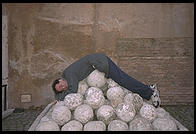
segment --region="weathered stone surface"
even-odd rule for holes
[[[133,104],[120,103],[117,107],[116,109],[116,113],[117,117],[121,119],[122,121],[126,122],[130,122],[135,117],[136,113],[136,112],[135,108]]]
[[[124,122],[120,120],[113,120],[113,122],[112,120],[108,126],[108,131],[128,131],[128,127],[127,123]]]
[[[96,109],[103,105],[105,102],[105,98],[101,89],[94,87],[90,87],[87,91],[85,96],[86,98],[86,103],[90,105],[93,109]]]
[[[72,93],[67,95],[66,95],[64,99],[64,103],[66,107],[67,106],[70,110],[76,110],[74,109],[83,103],[83,96],[79,93]]]
[[[75,120],[72,120],[70,121],[63,126],[62,125],[61,131],[82,131],[83,130],[83,126],[80,122]]]
[[[142,117],[149,120],[151,123],[157,116],[157,112],[154,106],[153,106],[149,104],[146,104],[142,106],[139,112],[141,116]]]
[[[115,87],[113,87],[108,89],[107,92],[107,99],[110,100],[111,104],[113,107],[117,107],[119,103],[120,104],[123,100],[124,94],[123,89],[119,86]]]
[[[152,125],[150,121],[144,118],[140,117],[138,118],[136,118],[129,123],[129,130],[132,131],[152,131],[153,130]]]
[[[114,120],[116,117],[115,111],[112,106],[108,105],[104,105],[100,107],[97,111],[96,116],[97,114],[97,119],[102,121],[107,125],[108,125],[110,121]]]
[[[79,106],[75,109],[74,114],[74,119],[79,121],[84,124],[93,119],[94,115],[93,110],[89,105],[85,104]]]
[[[60,131],[60,129],[57,123],[53,121],[44,121],[46,122],[42,122],[37,126],[36,131]]]
[[[78,83],[78,93],[81,93],[79,94],[84,95],[88,88],[89,87],[87,83],[86,84],[86,79],[83,80]]]
[[[69,107],[63,106],[58,106],[60,105],[56,106],[55,106],[52,112],[52,119],[60,126],[62,126],[63,125],[71,119],[71,111],[67,108]]]
[[[84,131],[106,131],[106,124],[105,126],[104,122],[100,121],[90,121],[84,125]]]
[[[177,127],[174,121],[168,118],[156,118],[153,122],[152,124],[155,130],[164,131],[173,131],[177,130]]]
[[[89,86],[94,87],[100,88],[104,86],[106,84],[107,80],[105,77],[105,73],[101,72],[97,70],[94,70],[87,78],[87,82]]]
[[[156,108],[157,113],[157,117],[160,118],[169,118],[169,113],[162,108],[160,107],[158,108]]]

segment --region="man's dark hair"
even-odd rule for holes
[[[52,84],[52,88],[55,93],[55,94],[59,93],[56,89],[55,87],[57,83],[58,85],[59,81],[61,78],[57,78],[59,79],[54,80]]]

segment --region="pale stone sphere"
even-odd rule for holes
[[[149,131],[153,130],[152,125],[150,121],[142,117],[137,117],[139,118],[136,118],[129,123],[129,130],[132,131]]]
[[[38,126],[36,127],[35,131],[60,131],[60,129],[57,123],[53,121],[43,121],[45,122],[40,122]]]
[[[106,131],[106,124],[105,126],[104,122],[100,121],[90,121],[84,125],[84,131]]]
[[[93,110],[90,106],[86,104],[83,104],[79,106],[75,109],[74,114],[74,119],[79,121],[84,124],[91,120],[93,120],[94,115]]]
[[[104,86],[106,84],[107,80],[105,77],[105,73],[101,72],[97,70],[94,70],[92,73],[91,72],[87,78],[87,84],[92,87],[96,87],[100,88]]]
[[[119,86],[117,87],[113,87],[108,89],[107,92],[107,99],[110,100],[111,104],[113,107],[117,107],[118,105],[118,104],[122,103],[124,98],[122,97],[124,97],[124,93],[122,88]]]
[[[78,93],[81,93],[79,94],[84,95],[88,88],[89,87],[87,83],[86,84],[86,79],[85,79],[81,81],[79,81],[78,88]]]
[[[58,102],[54,105],[57,106],[59,105],[60,106],[65,106],[65,105],[64,101],[57,101]]]
[[[83,103],[83,96],[79,93],[71,93],[67,95],[66,95],[64,99],[65,106],[66,106],[71,110],[75,110],[75,108]]]
[[[133,101],[134,97],[133,93],[129,93],[125,95],[124,99],[124,103],[129,104],[133,104]]]
[[[136,112],[139,112],[140,109],[143,105],[143,100],[141,96],[139,94],[133,93],[133,102]]]
[[[160,118],[169,118],[170,117],[169,113],[162,108],[161,107],[157,107],[159,108],[156,108],[157,113],[157,117]]]
[[[71,119],[71,111],[67,108],[69,107],[63,106],[55,106],[52,112],[52,118],[58,125],[62,126],[63,125]]]
[[[101,89],[94,87],[90,87],[87,91],[85,95],[86,97],[86,102],[84,102],[88,104],[94,109],[96,109],[103,105],[105,102],[105,98]]]
[[[142,118],[143,117],[147,119],[152,122],[157,116],[157,112],[154,106],[153,106],[149,104],[146,104],[142,106],[140,110],[140,114]]]
[[[97,111],[97,119],[102,121],[107,125],[108,125],[110,121],[114,120],[116,117],[115,111],[112,106],[108,105],[104,105],[100,107]]]
[[[128,131],[128,127],[127,123],[124,122],[120,120],[114,120],[110,122],[108,126],[108,131]]]
[[[72,120],[70,121],[64,125],[61,129],[61,131],[82,131],[83,130],[83,126],[79,121],[75,120]]]
[[[115,82],[115,81],[110,78],[106,80],[108,81],[107,82],[108,86],[107,84],[108,88],[119,86],[118,83]]]
[[[168,118],[156,118],[153,122],[152,124],[154,129],[154,130],[165,131],[173,131],[177,130],[177,128],[176,123],[172,120]]]
[[[136,112],[133,104],[129,104],[129,105],[124,103],[120,103],[117,107],[116,109],[116,113],[117,117],[124,121],[124,122],[128,122],[132,120],[133,120],[134,116],[135,118]]]

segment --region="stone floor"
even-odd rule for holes
[[[43,110],[43,109],[36,109],[32,110],[26,110],[19,112],[15,112],[10,115],[2,120],[2,131],[27,131],[33,122],[37,117]],[[161,106],[167,111],[176,119],[188,129],[191,131],[194,131],[194,106]]]
[[[172,116],[182,124],[189,130],[192,131],[194,131],[194,105],[190,105],[192,106],[163,106],[164,109],[169,112],[171,116]]]

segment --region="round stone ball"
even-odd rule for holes
[[[96,87],[100,88],[104,86],[106,84],[107,80],[105,77],[105,73],[101,72],[97,70],[94,70],[92,73],[91,72],[87,78],[87,84],[91,87]]]
[[[60,131],[60,129],[57,123],[53,121],[49,120],[51,121],[48,121],[40,122],[38,126],[36,127],[35,131]]]
[[[57,106],[65,106],[65,105],[64,101],[56,101],[58,102],[54,105]]]
[[[129,130],[132,131],[152,131],[153,129],[152,130],[152,125],[150,121],[142,117],[137,117],[139,118],[136,118],[129,123]]]
[[[85,93],[87,90],[89,86],[88,85],[86,82],[86,79],[83,79],[85,80],[79,81],[78,86],[78,93],[82,94],[80,95],[85,95]]]
[[[52,112],[52,118],[58,125],[62,126],[63,125],[71,119],[71,112],[68,107],[64,106],[55,106]]]
[[[74,120],[72,120],[70,121],[64,125],[61,129],[61,131],[82,131],[83,130],[83,126],[82,123],[78,122],[80,121]]]
[[[170,117],[169,113],[162,108],[161,107],[157,107],[159,108],[156,108],[157,113],[157,117],[160,118],[169,118]]]
[[[85,104],[86,103],[92,107],[94,109],[96,109],[103,105],[105,102],[105,98],[101,89],[94,87],[90,87],[87,91],[85,97],[86,95],[86,100]]]
[[[108,125],[110,121],[114,120],[116,117],[115,111],[112,106],[108,105],[104,105],[100,107],[97,111],[97,119],[102,121],[107,125]]]
[[[75,110],[75,108],[83,103],[83,96],[79,93],[71,93],[67,95],[66,95],[64,99],[64,103],[66,107],[67,106],[70,110]]]
[[[157,112],[154,106],[151,105],[146,103],[147,104],[145,104],[141,107],[140,112],[141,117],[143,117],[147,119],[151,122],[157,117]]]
[[[100,121],[90,121],[84,125],[84,130],[82,131],[106,131],[106,124],[105,126],[104,122]]]
[[[140,109],[143,105],[143,100],[141,96],[139,94],[133,93],[133,102],[136,112],[139,112]]]
[[[119,86],[118,83],[117,83],[113,80],[110,78],[108,79],[107,80],[107,84],[108,88]]]
[[[129,104],[133,104],[134,97],[133,93],[129,93],[125,95],[124,99],[124,103]]]
[[[124,103],[120,103],[117,107],[116,109],[116,113],[117,117],[125,122],[130,122],[135,117],[136,113],[134,106],[134,105],[129,104],[131,105],[129,105]]]
[[[127,123],[124,122],[120,120],[114,120],[110,122],[108,126],[108,131],[128,131],[128,127]]]
[[[94,115],[93,110],[90,106],[86,104],[83,104],[79,106],[75,109],[74,114],[74,119],[79,121],[84,124],[91,120],[93,120]]]
[[[156,118],[153,122],[152,124],[154,129],[154,130],[165,131],[173,131],[177,130],[177,128],[176,123],[172,120],[168,118]]]
[[[122,88],[119,86],[117,87],[113,87],[108,89],[107,92],[107,99],[110,100],[111,104],[113,107],[117,107],[118,105],[118,104],[122,103],[124,98],[122,97],[124,97],[124,93]]]

